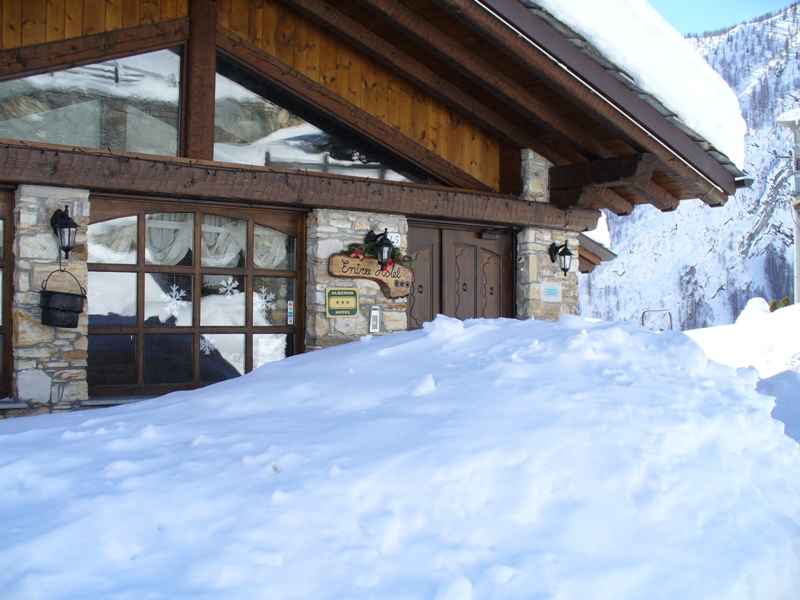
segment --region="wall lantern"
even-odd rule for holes
[[[75,248],[76,235],[78,227],[75,221],[69,215],[69,210],[67,205],[63,210],[59,209],[55,211],[51,218],[50,223],[54,233],[59,241],[60,248],[64,253],[64,258],[69,259],[69,252]]]
[[[560,269],[564,272],[565,278],[570,269],[573,255],[567,246],[566,240],[563,246],[558,246],[554,241],[550,246],[548,250],[551,260],[554,264],[558,260]]]
[[[385,229],[383,233],[377,235],[372,229],[368,232],[365,238],[365,244],[374,244],[376,252],[376,258],[382,269],[386,270],[393,253],[394,246],[388,236],[388,229]]]

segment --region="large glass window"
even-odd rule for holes
[[[216,81],[214,159],[218,161],[352,176],[361,178],[428,183],[437,183],[427,175],[418,171],[354,133],[337,126],[305,106],[247,73],[224,56],[218,56],[218,71]]]
[[[181,211],[165,210],[164,204],[106,201],[101,198],[92,200],[93,222],[89,227],[89,278],[88,287],[89,343],[88,377],[91,396],[157,393],[211,383],[235,377],[269,362],[281,359],[299,350],[300,321],[295,311],[295,291],[298,285],[297,257],[299,222],[297,214],[239,210],[234,213],[203,207],[186,208],[185,202],[175,206]]]
[[[0,137],[20,140],[172,156],[178,154],[178,130],[180,87],[180,50],[176,49],[158,51],[75,68],[0,82]]]

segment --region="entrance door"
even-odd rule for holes
[[[460,319],[510,317],[515,315],[513,287],[514,283],[512,231],[486,234],[478,230],[448,228],[421,224],[410,224],[409,229],[409,254],[413,259],[414,282],[408,306],[409,328],[414,329],[442,314]]]

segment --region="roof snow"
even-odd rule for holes
[[[713,145],[715,150],[724,154],[741,170],[744,166],[744,138],[746,127],[736,95],[722,78],[661,15],[644,0],[535,0],[536,4],[582,36],[607,59],[633,79],[638,86],[653,96],[676,115],[683,123]],[[522,2],[529,6],[535,3],[530,1]]]

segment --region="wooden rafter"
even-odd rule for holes
[[[492,109],[451,83],[427,66],[409,56],[365,27],[328,4],[317,0],[283,0],[286,4],[307,15],[326,28],[332,31],[355,47],[390,67],[398,73],[431,95],[459,112],[505,142],[520,148],[530,148],[557,165],[567,164],[566,160],[552,149]]]
[[[580,232],[596,228],[599,211],[576,209],[562,210],[550,204],[520,201],[510,196],[403,183],[395,183],[252,166],[240,167],[215,162],[176,158],[168,159],[107,150],[76,150],[65,147],[46,146],[5,141],[0,143],[0,181],[91,189],[95,192],[120,193],[146,193],[163,197],[203,199],[223,203],[245,203],[255,205],[280,205],[298,208],[330,208],[382,212],[391,211],[422,218],[439,218],[443,215],[463,222],[488,223],[517,227],[540,227]]]
[[[573,188],[581,188],[585,186],[601,186],[605,187],[618,186],[621,182],[638,183],[644,183],[651,179],[657,160],[654,155],[645,153],[592,161],[553,168],[549,170],[551,190],[557,190]]]
[[[172,47],[187,42],[189,35],[189,19],[178,19],[171,21],[143,25],[131,28],[81,37],[0,51],[0,81],[27,75],[39,74],[59,69],[68,68],[143,52]]]
[[[734,177],[687,136],[650,106],[518,2],[507,0],[483,0],[496,14],[484,9],[472,0],[430,0],[454,17],[491,41],[495,46],[516,59],[526,68],[569,97],[606,126],[613,129],[621,139],[633,147],[658,156],[660,169],[674,177],[692,194],[713,205],[723,203],[727,196],[735,193]],[[512,22],[529,36],[508,35],[508,28],[495,14]],[[680,156],[693,165],[689,167]]]
[[[356,0],[363,6],[379,15],[457,71],[499,98],[521,114],[571,146],[589,159],[614,157],[613,152],[582,129],[534,96],[523,87],[411,10],[396,0]]]

